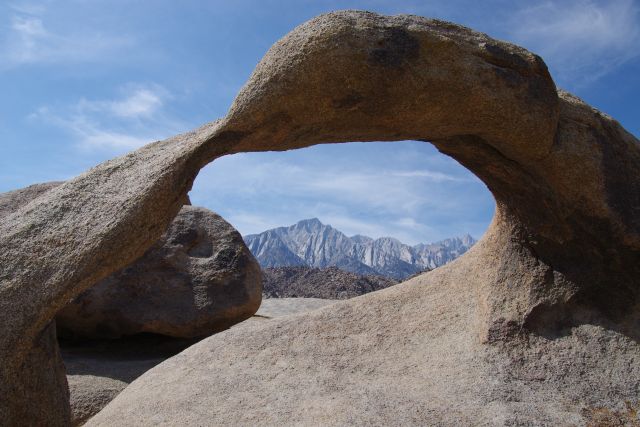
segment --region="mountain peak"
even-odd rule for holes
[[[322,230],[326,228],[332,228],[329,226],[324,224],[317,218],[312,218],[308,219],[304,219],[289,227],[289,229],[294,230],[304,230],[310,233],[313,233]]]
[[[463,243],[463,244],[471,246],[472,245],[478,241],[474,238],[468,233],[465,234],[460,237],[460,238]]]
[[[315,218],[305,219],[298,221],[296,225],[307,225],[320,226],[324,226],[324,225],[319,219],[314,217]]]
[[[293,225],[266,231],[257,235],[245,236],[248,247],[263,267],[274,267],[300,265],[323,268],[335,266],[347,271],[360,274],[377,274],[398,279],[403,279],[426,269],[433,269],[450,261],[463,254],[475,241],[471,236],[465,235],[426,245],[409,246],[394,238],[386,237],[375,239],[360,235],[348,237],[338,230],[324,224],[317,218],[308,218],[300,221]]]

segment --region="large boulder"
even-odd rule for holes
[[[420,139],[429,141],[482,178],[496,199],[496,215],[484,239],[453,263],[397,286],[325,307],[319,311],[253,326],[239,326],[205,340],[141,376],[94,418],[93,424],[114,425],[255,423],[290,424],[482,424],[553,424],[586,423],[589,414],[620,411],[624,401],[638,401],[640,265],[640,143],[614,120],[565,92],[557,91],[542,59],[528,51],[450,23],[411,16],[387,17],[365,12],[344,11],[320,16],[295,29],[270,49],[232,105],[227,116],[196,131],[150,145],[96,167],[0,219],[0,395],[0,417],[9,425],[29,422],[29,405],[50,387],[28,388],[19,368],[34,350],[34,341],[60,308],[88,287],[137,259],[160,237],[178,211],[199,169],[221,155],[247,151],[283,150],[330,142]]]
[[[133,426],[222,424],[227,425],[250,425],[471,426],[568,426],[589,424],[588,414],[608,409],[612,412],[625,411],[625,400],[635,406],[638,398],[638,343],[616,331],[591,324],[580,325],[554,337],[529,334],[505,344],[486,344],[479,340],[474,325],[483,317],[474,292],[495,274],[489,254],[479,255],[486,247],[471,248],[472,254],[401,284],[348,300],[342,300],[314,312],[260,323],[243,323],[194,345],[139,377],[87,425],[92,426]]]
[[[262,292],[262,279],[260,267],[244,243],[241,235],[220,216],[204,208],[184,206],[164,234],[140,259],[84,292],[56,315],[59,336],[63,337],[114,338],[146,332],[184,338],[203,337],[227,328],[252,316],[259,309]]]
[[[72,425],[81,425],[98,412],[112,400],[135,379],[156,365],[194,343],[193,339],[177,339],[155,335],[146,335],[125,338],[117,340],[87,341],[62,341],[62,356],[67,372],[70,400]],[[308,311],[328,305],[336,301],[311,298],[280,298],[264,300],[258,312],[254,316],[242,323],[262,323],[274,318]]]

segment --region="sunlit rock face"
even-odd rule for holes
[[[273,321],[257,327],[240,326],[203,341],[144,374],[91,421],[90,425],[225,424],[545,424],[558,425],[585,424],[602,408],[620,414],[626,401],[638,401],[638,295],[640,276],[640,142],[613,120],[566,93],[557,91],[542,60],[528,51],[450,23],[411,16],[387,17],[365,12],[346,11],[322,15],[296,28],[271,48],[239,94],[226,117],[187,134],[153,144],[92,169],[0,219],[0,395],[0,416],[10,424],[37,419],[28,405],[51,391],[46,381],[34,390],[23,368],[33,359],[39,335],[66,301],[138,257],[160,237],[179,210],[198,170],[220,155],[248,151],[283,150],[330,142],[421,139],[429,142],[467,167],[486,183],[497,201],[496,215],[485,237],[457,261],[402,284],[302,315]]]

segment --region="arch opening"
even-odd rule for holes
[[[200,172],[189,195],[193,204],[204,206],[220,213],[239,229],[243,235],[259,233],[268,229],[289,225],[306,218],[317,218],[350,235],[360,234],[372,237],[392,237],[408,244],[428,243],[466,234],[479,238],[485,231],[491,220],[495,207],[494,200],[484,184],[468,170],[449,157],[441,154],[429,143],[418,141],[329,144],[282,152],[248,153],[225,156],[214,161]]]
[[[449,23],[407,15],[387,17],[365,12],[347,11],[322,15],[298,27],[270,49],[224,118],[189,133],[149,145],[126,156],[106,162],[55,189],[0,221],[1,302],[2,321],[0,391],[13,398],[0,406],[3,419],[28,420],[31,400],[12,397],[34,395],[34,376],[18,369],[34,348],[34,340],[67,300],[142,254],[160,236],[180,208],[199,169],[216,158],[232,153],[290,149],[331,142],[426,139],[477,174],[496,196],[496,215],[480,247],[447,270],[450,283],[466,273],[470,298],[478,299],[478,316],[472,320],[482,340],[490,343],[521,337],[520,332],[558,331],[561,325],[589,322],[615,329],[637,340],[640,321],[640,262],[640,143],[617,123],[571,95],[557,90],[542,59],[526,50]]]

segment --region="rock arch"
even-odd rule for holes
[[[137,258],[158,238],[177,213],[199,169],[221,155],[247,151],[284,150],[331,142],[422,139],[430,142],[477,174],[490,188],[497,202],[497,212],[485,239],[456,265],[484,265],[487,269],[468,291],[479,310],[474,325],[480,343],[518,342],[529,334],[555,336],[573,325],[590,322],[604,326],[637,340],[640,270],[640,143],[614,120],[556,88],[541,58],[525,50],[451,23],[411,16],[387,17],[365,12],[345,11],[320,16],[295,29],[271,48],[237,97],[226,117],[192,132],[149,145],[120,158],[103,163],[0,219],[0,360],[0,417],[11,425],[31,419],[37,424],[48,411],[30,411],[34,397],[65,388],[54,379],[41,380],[30,368],[47,348],[41,335],[59,308],[78,293]],[[58,411],[57,424],[65,425],[64,411]]]

